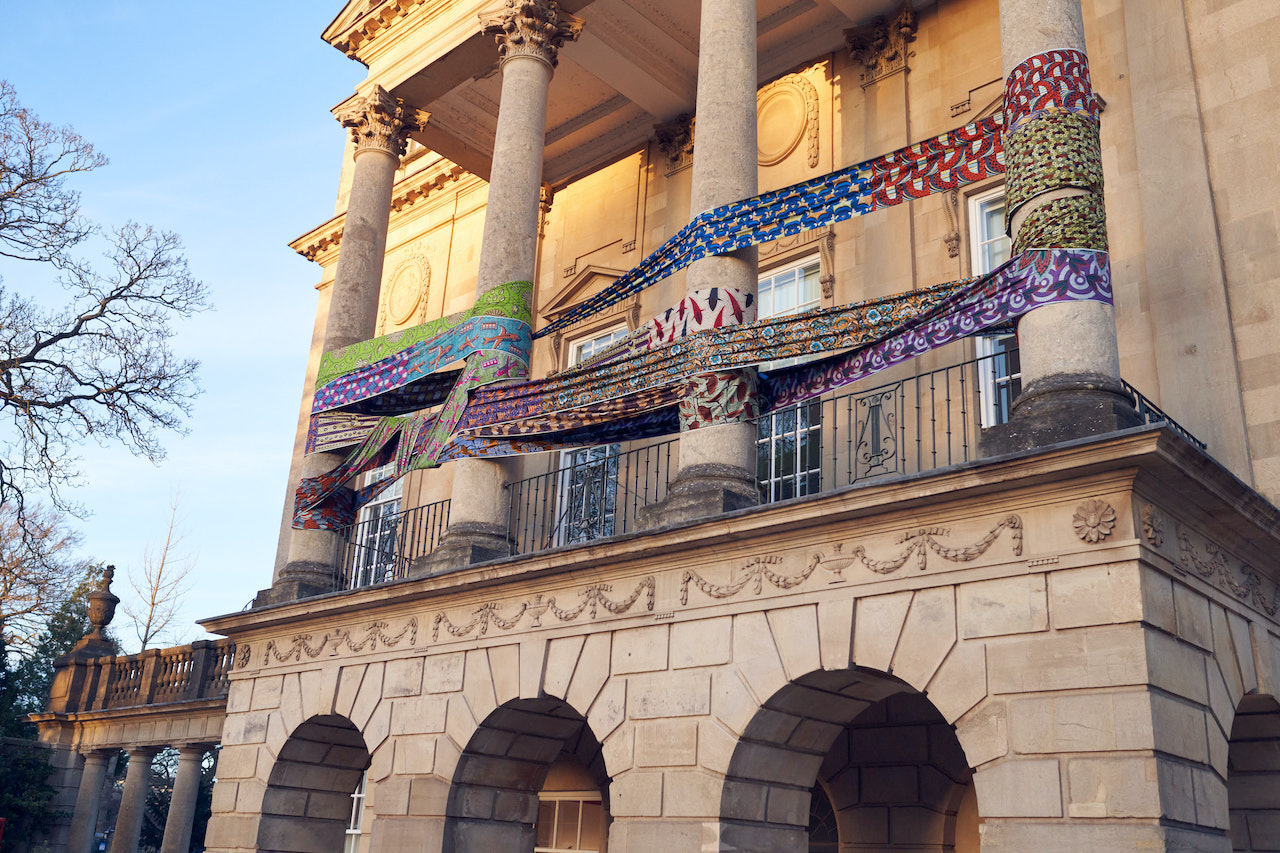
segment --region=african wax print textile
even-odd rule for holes
[[[1061,49],[1044,52],[1030,57],[1015,67],[1006,80],[1003,116],[1005,134],[1011,134],[1029,120],[1045,113],[1073,113],[1097,120],[1100,112],[1099,104],[1093,93],[1087,55],[1079,50]]]
[[[337,349],[323,355],[317,374],[316,389],[321,388],[336,379],[389,358],[409,348],[414,344],[426,342],[458,326],[465,321],[484,316],[507,318],[528,324],[532,322],[529,306],[532,293],[532,282],[519,281],[504,284],[478,296],[472,308],[430,322]]]
[[[816,397],[962,337],[1007,325],[1029,310],[1055,302],[1086,300],[1112,302],[1107,253],[1080,249],[1053,249],[1024,252],[988,275],[895,297],[696,333],[649,352],[626,356],[591,370],[575,368],[538,381],[478,390],[485,378],[481,357],[473,357],[444,410],[436,417],[421,415],[413,438],[405,439],[407,419],[392,419],[333,472],[299,488],[301,523],[346,525],[369,493],[389,480],[348,496],[340,484],[355,473],[386,461],[393,437],[403,442],[395,451],[397,477],[402,466],[427,467],[462,456],[495,456],[650,437],[674,432],[672,414],[695,391],[726,411],[682,412],[685,429],[747,412],[750,417]],[[826,358],[760,377],[758,394],[731,371],[758,363],[807,354],[835,352]],[[709,372],[717,376],[716,388],[690,388],[690,383],[705,383]]]
[[[1004,172],[1000,130],[1002,119],[999,114],[824,176],[701,213],[662,246],[606,288],[537,332],[536,337],[549,335],[594,314],[646,288],[702,257],[722,254],[838,222],[911,199],[962,186]]]
[[[362,442],[367,437],[380,421],[380,417],[360,415],[343,412],[328,412],[310,416],[305,453],[330,452]]]
[[[802,365],[761,384],[768,411],[807,400],[895,365],[950,342],[1004,325],[1033,309],[1056,302],[1093,301],[1113,304],[1108,253],[1081,249],[1050,249],[1025,252],[1009,260],[995,271],[976,280],[974,286],[943,301],[904,324],[884,339],[844,354]]]
[[[1013,246],[1013,253],[1018,254],[1028,249],[1052,247],[1086,248],[1107,251],[1108,247],[1104,204],[1102,196],[1091,193],[1085,195],[1054,199],[1033,209],[1022,222]]]
[[[693,333],[734,324],[755,322],[756,318],[756,299],[753,293],[727,287],[715,287],[690,293],[676,305],[650,320],[645,326],[647,348],[652,349]]]
[[[521,378],[526,375],[529,352],[531,348],[531,327],[523,321],[485,315],[468,319],[425,341],[416,342],[388,357],[340,376],[317,389],[313,398],[312,413],[322,412],[359,403],[429,376],[442,367],[481,351],[505,352],[515,358],[508,363],[507,378]]]

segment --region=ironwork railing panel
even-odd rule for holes
[[[335,562],[337,569],[336,588],[341,589],[355,589],[407,577],[414,572],[415,565],[435,549],[448,523],[450,500],[445,500],[349,525],[338,530],[338,552]]]
[[[514,552],[521,554],[627,533],[636,529],[639,509],[665,499],[669,480],[674,470],[676,438],[623,452],[615,446],[605,446],[593,457],[509,484],[511,503],[509,533],[514,543]]]

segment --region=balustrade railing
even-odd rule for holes
[[[757,419],[757,479],[763,504],[887,477],[915,474],[980,458],[979,440],[984,429],[1007,422],[1019,386],[1017,350],[1009,350],[924,372],[906,374],[903,368],[851,386],[843,393],[814,399]],[[625,450],[617,444],[561,452],[552,458],[562,463],[548,472],[510,483],[509,533],[513,554],[524,554],[634,532],[642,507],[663,500],[677,467],[678,440],[673,438]],[[422,573],[422,561],[435,547],[448,524],[449,504],[447,500],[367,520],[338,531],[336,589],[354,589]],[[1164,423],[1201,448],[1205,446],[1127,383],[1126,387],[1145,423]]]
[[[107,656],[89,660],[61,659],[55,672],[55,684],[51,694],[57,699],[51,704],[50,711],[73,712],[115,709],[214,698],[226,695],[228,688],[228,676],[233,665],[235,646],[231,640],[203,641],[166,649],[153,649],[129,656]]]

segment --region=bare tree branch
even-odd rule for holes
[[[123,600],[120,606],[123,612],[131,621],[140,644],[139,652],[158,642],[170,640],[168,631],[178,616],[189,585],[187,579],[194,566],[194,557],[180,553],[183,536],[178,515],[179,500],[176,494],[170,505],[171,513],[162,545],[157,548],[147,547],[138,570],[129,572],[128,581],[137,601]]]
[[[78,480],[77,448],[90,438],[101,444],[119,442],[135,454],[156,462],[163,456],[160,432],[184,432],[183,423],[198,392],[196,361],[177,356],[169,346],[175,334],[170,322],[206,309],[207,289],[190,274],[178,236],[133,223],[104,232],[81,219],[78,193],[66,187],[66,178],[104,166],[107,161],[70,128],[54,128],[21,106],[11,85],[0,81],[0,255],[53,265],[69,298],[62,310],[49,310],[29,296],[0,289],[0,501],[10,504],[21,521],[29,489],[47,493],[57,508],[77,510],[62,499],[62,488]],[[92,237],[108,244],[103,266],[91,265],[73,252]]]
[[[38,506],[30,506],[20,524],[15,508],[9,505],[0,505],[0,629],[7,649],[25,657],[32,652],[49,619],[83,579],[91,566],[91,561],[76,559],[71,555],[79,541],[78,534],[65,528],[65,517],[54,509]]]

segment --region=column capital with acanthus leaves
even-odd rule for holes
[[[561,10],[555,0],[505,0],[504,5],[480,16],[484,33],[494,35],[503,61],[515,56],[531,56],[543,60],[554,68],[558,62],[558,52],[565,42],[577,40],[582,30],[583,22],[575,16]]]
[[[367,149],[381,150],[398,157],[404,155],[409,134],[423,129],[430,117],[429,113],[405,105],[403,101],[393,97],[380,85],[375,85],[369,93],[350,102],[334,114],[343,127],[350,129],[357,152]]]

